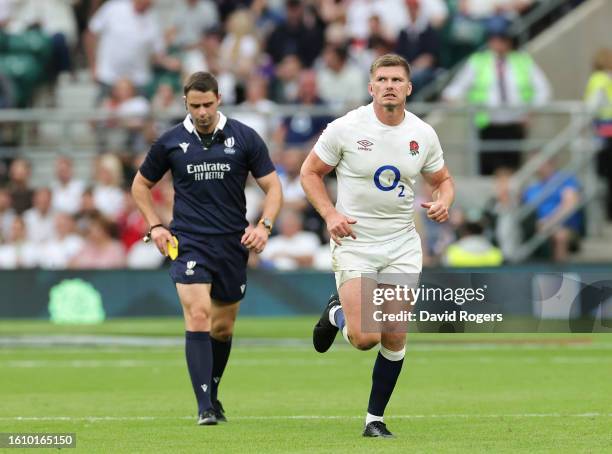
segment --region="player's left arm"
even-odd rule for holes
[[[423,177],[427,183],[431,185],[433,189],[433,201],[429,202],[425,202],[420,205],[427,210],[427,214],[428,218],[440,223],[447,221],[449,217],[449,210],[454,200],[455,195],[454,182],[448,169],[445,164],[440,170],[433,172],[422,172]]]
[[[257,184],[264,191],[265,195],[262,212],[262,220],[267,218],[273,223],[279,213],[283,200],[281,183],[276,170],[264,176],[256,179]],[[246,247],[253,250],[257,253],[262,252],[266,245],[270,233],[261,221],[255,227],[249,226],[246,230],[241,241]]]

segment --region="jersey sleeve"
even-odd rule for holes
[[[430,132],[430,144],[426,158],[423,166],[421,171],[427,173],[431,173],[436,172],[442,169],[444,165],[443,153],[439,139],[435,131],[431,127]]]
[[[333,167],[337,166],[342,156],[342,150],[340,140],[338,122],[334,120],[334,122],[329,123],[315,144],[313,149],[317,156],[326,164]]]
[[[159,138],[151,147],[144,161],[139,170],[142,175],[147,179],[153,182],[159,181],[170,168],[170,163],[168,157],[166,148]]]
[[[269,156],[268,148],[262,138],[253,130],[251,130],[250,139],[251,143],[248,150],[248,160],[249,169],[254,177],[257,178],[263,177],[269,174],[275,170],[275,168]]]

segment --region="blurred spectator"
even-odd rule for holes
[[[52,207],[54,211],[75,214],[79,209],[82,194],[85,188],[84,182],[73,178],[73,160],[67,156],[60,156],[56,159],[55,166],[55,181],[51,184],[52,198]]]
[[[221,56],[221,47],[223,36],[222,28],[216,27],[204,32],[201,38],[200,45],[193,49],[182,54],[182,76],[184,79],[193,73],[199,71],[207,71],[212,73],[217,78],[219,86],[219,92],[222,93],[224,104],[234,104],[236,100],[236,79],[233,73],[222,65]]]
[[[6,241],[10,235],[11,227],[16,214],[15,213],[11,206],[11,198],[10,193],[8,189],[4,187],[0,187],[0,244]]]
[[[552,239],[552,257],[557,262],[563,262],[567,260],[571,248],[575,248],[579,239],[579,235],[582,229],[582,213],[575,212],[580,200],[580,184],[575,176],[564,172],[557,171],[555,164],[550,160],[545,162],[539,167],[537,172],[539,180],[526,188],[522,195],[523,203],[530,204],[537,203],[536,212],[537,230],[541,231],[556,225],[564,217],[572,213],[568,218],[554,228]],[[543,201],[538,200],[544,195]]]
[[[501,250],[496,247],[485,237],[482,225],[478,222],[467,222],[459,231],[459,239],[448,247],[443,261],[445,265],[452,267],[490,267],[501,266],[503,262],[503,256]]]
[[[12,202],[12,206],[16,213],[21,215],[26,210],[32,206],[33,191],[30,186],[31,166],[27,160],[21,158],[17,158],[11,162],[9,169],[9,178],[8,187]]]
[[[270,56],[275,64],[279,63],[288,55],[296,54],[304,67],[310,67],[321,52],[324,42],[324,33],[323,26],[316,14],[310,7],[305,6],[301,0],[286,0],[286,18],[284,22],[278,25],[268,38],[266,46],[266,51]]]
[[[464,15],[474,19],[482,20],[497,16],[504,16],[509,19],[511,19],[527,11],[535,1],[533,0],[459,0],[459,9]]]
[[[602,48],[596,53],[593,63],[593,71],[588,82],[585,92],[585,102],[594,113],[596,134],[599,141],[600,150],[598,156],[597,168],[599,175],[607,181],[607,199],[606,203],[608,220],[612,220],[612,49]]]
[[[180,62],[166,55],[164,42],[161,29],[151,10],[152,0],[113,0],[105,2],[91,19],[85,38],[89,66],[92,76],[100,85],[100,99],[108,95],[113,85],[121,78],[127,78],[136,86],[139,93],[144,94],[152,78],[152,62],[169,70],[180,70]]]
[[[423,266],[434,266],[438,265],[444,253],[449,245],[456,240],[456,231],[464,222],[464,218],[463,211],[456,206],[449,213],[449,221],[444,223],[439,223],[432,220],[427,217],[427,211],[420,209],[415,209],[415,225],[421,238],[423,258]],[[421,203],[434,199],[431,186],[423,182],[418,191],[414,205],[416,207],[420,207]]]
[[[280,148],[286,145],[293,146],[303,146],[308,148],[332,119],[327,115],[312,115],[304,111],[299,110],[300,107],[315,107],[322,104],[321,100],[318,96],[316,73],[311,70],[304,70],[301,75],[297,102],[298,106],[294,115],[285,118],[275,135],[275,140]]]
[[[293,210],[287,209],[282,211],[278,219],[278,226],[279,234],[270,238],[264,251],[260,254],[261,260],[269,262],[274,268],[284,270],[291,270],[303,267],[311,267],[314,255],[320,245],[317,235],[311,232],[306,232],[302,230],[302,218],[300,214]]]
[[[500,247],[504,257],[508,257],[517,249],[522,239],[522,226],[516,225],[513,215],[517,206],[517,202],[513,196],[511,189],[511,181],[513,173],[511,169],[500,167],[495,171],[495,194],[487,203],[485,210],[485,215],[492,230],[494,244]]]
[[[347,47],[328,44],[325,48],[322,57],[322,65],[317,71],[317,85],[319,88],[319,95],[323,101],[329,105],[340,107],[347,109],[354,108],[362,104],[368,95],[365,89],[367,82],[364,75],[357,66],[350,61]]]
[[[104,217],[100,212],[89,217],[87,221],[85,239],[83,246],[70,262],[70,267],[78,269],[99,269],[120,268],[125,266],[126,259],[124,249],[120,242],[113,237],[114,227],[112,223]]]
[[[248,78],[246,88],[246,99],[240,106],[246,110],[233,114],[233,118],[244,123],[254,129],[263,139],[266,143],[271,137],[272,133],[278,126],[278,120],[274,116],[276,105],[274,102],[267,99],[267,81],[261,76],[257,75],[253,75]]]
[[[171,83],[161,81],[157,87],[151,102],[151,112],[162,118],[155,118],[153,130],[153,135],[156,137],[169,128],[180,121],[177,114],[184,111],[184,104],[179,96],[174,92],[174,88]]]
[[[119,151],[125,150],[134,151],[142,151],[146,146],[144,135],[150,109],[150,105],[146,98],[137,94],[133,84],[128,78],[121,78],[114,83],[109,97],[104,98],[102,102],[102,108],[110,118],[98,126],[99,150],[104,151],[114,150]]]
[[[7,243],[0,246],[0,269],[8,269],[33,268],[37,266],[40,253],[40,246],[32,242],[27,239],[27,231],[25,223],[21,216],[16,216],[13,220],[11,227],[11,231]]]
[[[346,6],[347,27],[351,36],[355,41],[357,45],[366,42],[368,38],[368,22],[372,16],[378,16],[385,32],[386,38],[394,41],[397,37],[400,31],[408,25],[408,14],[405,0],[349,0],[344,2]],[[444,0],[427,0],[422,2],[423,14],[429,24],[436,28],[440,28],[445,22],[448,16],[448,8]]]
[[[96,164],[96,182],[93,189],[93,196],[96,209],[100,211],[103,215],[114,221],[122,211],[124,207],[124,192],[121,187],[123,176],[123,172],[121,162],[117,156],[110,154],[106,154],[99,157]]]
[[[270,84],[270,99],[279,104],[286,104],[296,102],[298,98],[299,87],[299,83],[302,67],[300,60],[295,54],[289,54],[284,57],[279,64],[275,65],[275,72]]]
[[[180,0],[176,6],[172,20],[172,24],[169,33],[174,37],[170,40],[170,44],[181,49],[190,49],[199,45],[202,32],[211,28],[219,23],[219,16],[216,4],[211,0]]]
[[[447,101],[455,102],[463,100],[475,105],[482,105],[496,109],[491,112],[478,112],[475,118],[475,123],[478,128],[481,141],[480,158],[480,172],[484,175],[490,175],[500,166],[516,169],[520,165],[522,150],[516,142],[525,139],[528,119],[524,109],[510,110],[513,108],[543,105],[551,98],[550,85],[544,74],[530,56],[526,52],[513,50],[512,38],[509,34],[509,24],[503,20],[496,20],[489,23],[487,50],[473,54],[468,62],[442,94],[443,98]],[[493,148],[487,141],[503,142]],[[513,141],[504,145],[503,141]]]
[[[55,235],[54,226],[55,224],[54,219],[55,215],[51,208],[51,201],[52,197],[51,190],[46,187],[40,187],[34,192],[33,201],[33,207],[27,210],[23,214],[23,219],[27,228],[27,236],[28,240],[37,243],[41,243],[50,239]]]
[[[220,51],[221,66],[227,70],[231,71],[239,80],[244,81],[254,70],[259,52],[259,44],[255,32],[255,25],[252,13],[248,10],[244,9],[240,9],[232,13],[228,19],[226,28],[227,32],[221,44]]]
[[[87,219],[92,216],[98,213],[95,203],[94,195],[94,191],[93,187],[87,187],[82,195],[79,209],[75,216],[75,220],[77,221],[77,228],[80,234],[84,234],[86,229]]]
[[[395,48],[395,52],[404,57],[411,64],[411,79],[413,86],[413,90],[412,95],[416,93],[434,78],[439,48],[439,40],[438,33],[431,25],[423,7],[423,0],[406,0],[408,16],[408,23],[406,27],[400,31]]]
[[[294,210],[301,213],[308,205],[303,189],[300,182],[300,172],[301,166],[305,158],[305,153],[302,149],[296,148],[290,148],[280,153],[280,165],[279,174],[282,186],[283,194],[283,207]]]
[[[135,204],[130,194],[125,193],[124,198],[124,209],[118,218],[117,223],[119,231],[119,237],[125,249],[129,251],[132,246],[140,241],[148,231],[149,226]]]
[[[52,46],[51,71],[53,77],[64,71],[70,71],[72,66],[71,59],[71,53],[75,48],[78,39],[76,18],[72,6],[74,0],[21,0],[11,23],[10,32],[20,33],[31,28],[38,28],[50,37]]]
[[[55,227],[54,232],[54,237],[43,244],[40,250],[40,267],[47,269],[63,269],[67,268],[70,262],[82,248],[84,241],[82,237],[75,232],[75,220],[70,214],[63,212],[55,214],[54,223]]]

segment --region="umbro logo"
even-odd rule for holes
[[[358,150],[363,151],[372,151],[372,148],[371,148],[374,144],[371,142],[365,139],[357,141],[358,146],[359,144]]]
[[[187,149],[189,145],[189,143],[183,142],[184,143],[180,143],[179,145],[183,152],[186,153],[187,151]]]
[[[194,268],[196,265],[196,261],[188,261],[186,265],[187,265],[187,268],[185,272],[186,275],[190,276],[194,274]]]

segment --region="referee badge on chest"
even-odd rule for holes
[[[225,139],[224,143],[225,147],[224,150],[225,154],[235,154],[236,151],[234,147],[235,141],[234,137],[230,137],[226,139]]]

